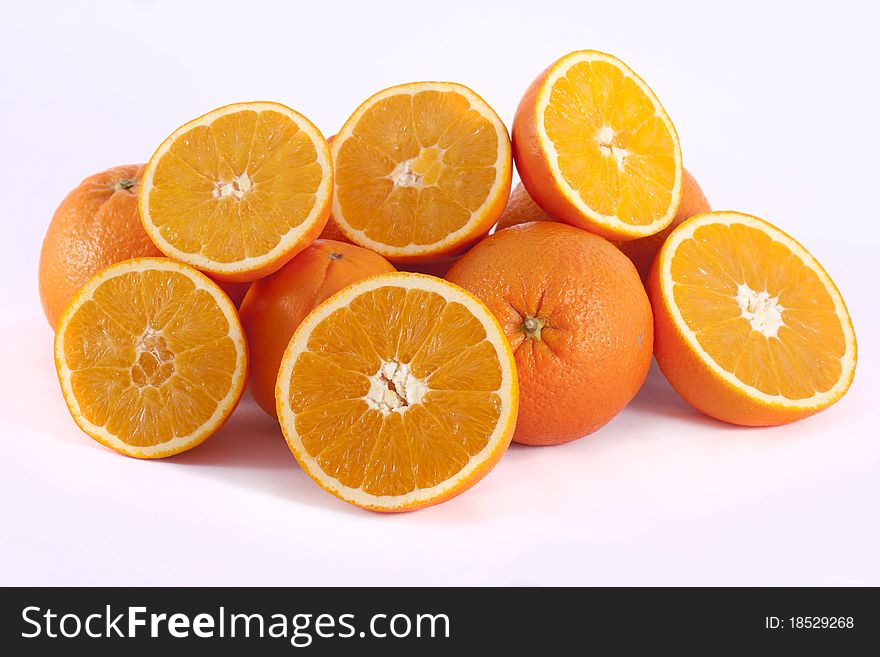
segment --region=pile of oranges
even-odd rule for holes
[[[146,165],[120,166],[88,178],[61,203],[48,229],[40,260],[40,296],[55,334],[55,362],[63,395],[76,424],[93,439],[128,456],[157,459],[188,450],[211,436],[234,410],[248,382],[256,402],[277,421],[299,465],[324,489],[350,503],[378,511],[405,511],[442,502],[475,484],[498,462],[511,441],[549,446],[584,437],[608,423],[638,393],[654,356],[673,387],[698,410],[727,423],[764,426],[792,422],[826,408],[844,396],[854,377],[857,341],[843,299],[824,269],[799,243],[768,222],[739,212],[713,212],[694,177],[685,168],[674,124],[649,86],[618,58],[595,51],[577,51],[560,58],[538,76],[522,97],[510,132],[488,103],[461,83],[421,82],[390,87],[364,100],[330,141],[302,114],[275,102],[238,103],[217,109],[182,125],[161,143]],[[511,191],[514,163],[522,183]]]

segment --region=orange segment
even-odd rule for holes
[[[144,227],[163,253],[224,280],[237,281],[253,280],[276,270],[319,235],[329,216],[332,181],[332,169],[328,145],[317,129],[305,117],[278,103],[259,102],[228,105],[183,125],[164,141],[148,163],[140,193],[139,206]]]
[[[306,317],[294,335],[283,358],[276,388],[277,413],[289,445],[300,464],[321,487],[352,504],[379,511],[404,511],[435,504],[460,493],[484,476],[505,451],[513,433],[518,402],[518,389],[512,351],[496,320],[482,303],[459,287],[433,277],[409,273],[382,274],[356,283],[333,296]]]
[[[853,378],[856,359],[856,338],[842,297],[822,267],[802,246],[780,230],[760,219],[735,212],[716,212],[696,216],[673,231],[658,256],[648,284],[659,326],[655,343],[657,361],[673,385],[694,405],[715,417],[739,424],[777,424],[801,418],[831,405],[845,393]]]
[[[458,252],[488,232],[504,208],[509,191],[512,167],[509,138],[503,123],[483,99],[462,84],[421,81],[389,88],[371,97],[358,108],[335,137],[331,146],[336,169],[333,216],[340,230],[354,242],[371,249],[396,262],[437,260]]]
[[[193,269],[164,258],[147,258],[124,261],[107,269],[89,281],[77,295],[63,315],[56,334],[55,349],[56,368],[67,405],[79,427],[97,441],[124,454],[141,458],[163,457],[189,449],[210,436],[233,410],[244,388],[247,355],[243,335],[234,306],[217,285]]]
[[[539,205],[551,216],[615,240],[635,239],[657,233],[673,220],[680,200],[682,172],[680,145],[673,124],[651,89],[619,59],[597,51],[580,51],[567,54],[538,77],[522,99],[514,123],[514,155],[524,186]]]

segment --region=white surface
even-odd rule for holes
[[[0,402],[0,584],[879,584],[880,416],[878,400],[878,164],[877,14],[864,2],[807,3],[738,2],[720,10],[701,2],[366,3],[48,3],[3,1],[0,10],[0,200],[4,235]],[[554,448],[513,448],[482,484],[447,504],[418,513],[386,517],[351,508],[317,489],[298,468],[272,422],[248,399],[221,433],[188,454],[162,462],[140,462],[110,453],[79,432],[67,414],[54,373],[50,332],[39,308],[35,272],[42,233],[58,201],[84,177],[114,164],[141,161],[181,122],[235,100],[276,99],[305,113],[330,135],[367,95],[393,83],[425,79],[452,79],[472,86],[509,122],[520,95],[537,73],[562,54],[580,48],[604,49],[621,57],[653,86],[679,130],[686,166],[694,172],[715,207],[744,210],[766,218],[798,238],[826,266],[850,305],[859,341],[859,364],[853,389],[839,404],[819,416],[782,428],[746,431],[705,419],[682,402],[655,370],[633,404],[606,428],[582,441]]]

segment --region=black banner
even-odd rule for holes
[[[719,589],[682,588],[672,589],[536,588],[484,589],[442,588],[351,589],[347,588],[301,589],[193,589],[108,588],[20,589],[2,591],[2,644],[5,654],[46,654],[66,648],[83,648],[91,655],[118,654],[120,650],[142,646],[162,650],[164,655],[190,654],[194,647],[216,648],[225,643],[264,654],[342,654],[361,649],[380,650],[388,654],[449,654],[450,650],[491,646],[493,652],[546,654],[547,649],[581,647],[586,651],[605,645],[624,652],[646,647],[704,650],[711,655],[719,648],[825,648],[838,651],[877,643],[880,608],[877,589],[767,589],[753,588]]]

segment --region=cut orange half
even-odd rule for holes
[[[691,218],[673,230],[657,256],[648,279],[649,294],[655,314],[655,358],[671,384],[690,403],[708,415],[732,423],[752,426],[773,425],[794,421],[829,407],[844,395],[853,380],[857,351],[855,334],[843,298],[824,269],[798,242],[764,220],[736,212],[712,212]]]
[[[287,442],[303,469],[324,489],[351,504],[378,511],[405,511],[431,505],[453,497],[476,483],[497,463],[512,438],[518,406],[518,387],[512,350],[498,322],[482,302],[464,290],[441,279],[414,273],[394,273],[375,276],[347,287],[316,308],[299,326],[284,354],[276,386],[277,413]]]
[[[550,216],[614,240],[636,239],[659,232],[673,220],[681,197],[682,161],[678,137],[671,120],[648,85],[619,59],[604,53],[589,50],[570,53],[553,64],[532,83],[519,104],[513,124],[513,150],[518,172],[528,193]]]
[[[370,97],[351,115],[331,144],[336,174],[332,214],[340,230],[352,241],[379,253],[393,262],[425,262],[445,259],[461,252],[489,231],[504,209],[509,194],[512,170],[511,149],[507,129],[494,111],[483,99],[464,85],[446,82],[417,82],[392,87]]]
[[[269,102],[250,102],[221,107],[181,126],[160,145],[145,169],[139,197],[139,209],[145,229],[160,250],[168,256],[191,265],[217,279],[227,281],[252,281],[276,270],[318,237],[329,216],[333,175],[328,144],[316,127],[300,114],[281,104]]]
[[[219,428],[236,406],[245,386],[247,362],[246,344],[234,305],[216,284],[194,269],[165,258],[144,258],[124,261],[100,272],[79,291],[63,314],[55,337],[55,363],[64,398],[77,425],[96,441],[126,455],[141,458],[157,458],[179,453],[201,443]]]

